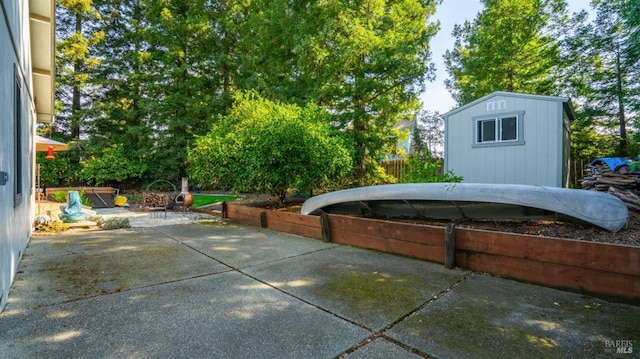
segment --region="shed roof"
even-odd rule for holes
[[[562,102],[565,110],[572,121],[576,119],[576,115],[569,97],[549,96],[541,95],[527,94],[511,92],[497,91],[482,97],[462,106],[452,110],[442,115],[445,119],[449,116],[465,110],[471,107],[495,97],[499,96],[523,98],[528,99],[551,101]]]

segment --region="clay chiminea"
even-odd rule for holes
[[[187,193],[184,197],[183,207],[186,209],[190,208],[194,201],[193,195],[189,193]]]
[[[181,203],[183,208],[186,209],[190,208],[194,201],[193,195],[190,194],[188,190],[188,178],[186,177],[182,177],[182,182],[181,191],[179,195],[177,196],[176,201],[177,203]]]

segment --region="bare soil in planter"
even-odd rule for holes
[[[559,238],[633,246],[640,247],[640,213],[630,211],[627,226],[615,233],[595,227],[558,221],[526,220],[528,221],[504,220],[490,220],[460,221],[456,222],[457,227],[479,229],[503,232]],[[425,221],[416,221],[413,223],[421,223],[446,226],[447,222]]]

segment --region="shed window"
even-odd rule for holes
[[[495,117],[478,117],[474,118],[475,137],[474,146],[508,145],[511,144],[524,144],[522,126],[524,111],[516,113],[511,113],[499,115]]]
[[[478,142],[489,142],[496,141],[496,119],[490,119],[488,120],[483,120],[478,122]]]
[[[508,117],[500,119],[501,127],[501,140],[506,141],[517,140],[517,117]]]

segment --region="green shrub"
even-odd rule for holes
[[[402,171],[402,183],[424,183],[447,182],[462,182],[463,178],[455,175],[452,171],[448,171],[445,173],[440,173],[440,169],[442,166],[442,160],[434,160],[425,150],[420,154],[415,154],[409,157],[405,167]]]
[[[352,185],[356,185],[369,186],[373,185],[395,183],[396,179],[391,175],[386,173],[385,169],[378,162],[368,158],[366,158],[362,161],[365,168],[364,174],[359,184],[354,182]]]
[[[55,191],[50,197],[52,201],[60,203],[67,203],[68,199],[67,198],[68,192],[73,190],[69,189],[69,191]],[[89,207],[93,207],[93,203],[90,199],[85,196],[84,192],[84,188],[83,188],[79,191],[80,195],[80,201],[82,201],[82,205],[85,206]]]
[[[68,193],[69,191],[60,190],[55,192],[50,196],[50,197],[52,201],[60,203],[67,203],[68,201]],[[80,198],[83,206],[93,207],[94,205],[91,200],[88,199],[84,193],[84,188],[79,191]]]
[[[83,179],[98,186],[111,181],[115,181],[120,182],[129,179],[138,179],[142,177],[148,167],[147,161],[141,158],[136,157],[132,151],[127,150],[123,144],[115,144],[111,146],[103,148],[97,155],[92,155],[82,161],[82,168],[79,175]]]
[[[102,229],[107,230],[111,230],[123,228],[130,228],[131,226],[129,222],[129,219],[124,217],[113,217],[115,218],[110,218],[103,221],[101,225]]]
[[[67,197],[68,191],[64,191],[60,190],[55,192],[51,195],[50,196],[51,200],[60,203],[67,203]]]
[[[352,173],[352,158],[347,137],[331,125],[331,114],[313,104],[302,108],[295,105],[275,103],[252,94],[240,98],[229,115],[218,120],[209,134],[198,138],[188,152],[189,176],[203,186],[257,194],[269,193],[277,197],[282,205],[287,192],[294,189],[305,192],[342,181]]]

